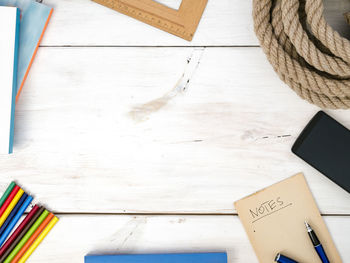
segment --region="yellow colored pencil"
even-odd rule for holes
[[[0,218],[0,227],[1,227],[15,206],[16,205],[23,194],[25,192],[21,189],[19,189],[17,193],[9,205],[6,209],[2,216]]]
[[[58,221],[59,219],[55,216],[49,223],[46,227],[41,233],[38,237],[28,249],[21,258],[18,262],[19,263],[24,263],[31,255],[43,240],[50,231]]]

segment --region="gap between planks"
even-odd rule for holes
[[[163,45],[41,45],[38,47],[43,48],[260,48],[260,46],[258,45],[215,45],[207,46],[203,45],[187,46],[167,45],[169,46]]]
[[[94,212],[60,212],[50,211],[56,215],[61,215],[88,216],[194,216],[199,217],[203,216],[208,217],[212,216],[229,217],[238,217],[237,213],[228,214],[218,213],[165,213],[110,213],[100,212],[102,213]],[[350,214],[321,214],[321,216],[326,217],[350,217]]]

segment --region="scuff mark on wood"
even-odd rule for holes
[[[277,135],[268,136],[264,136],[260,138],[258,138],[254,141],[262,140],[261,139],[263,140],[270,139],[280,139],[290,137],[293,135],[286,134],[284,135],[279,135],[275,136]]]
[[[151,101],[141,105],[137,105],[133,107],[129,114],[133,120],[138,121],[143,121],[148,120],[151,114],[158,111],[166,105],[167,105],[169,101],[176,97],[179,94],[183,93],[187,90],[191,80],[199,66],[203,55],[206,48],[195,48],[190,56],[187,60],[187,64],[183,73],[173,89],[168,92],[162,96]]]
[[[143,230],[147,223],[147,217],[143,216],[135,216],[124,225],[122,226],[115,226],[111,225],[111,229],[113,232],[113,228],[117,228],[117,231],[111,233],[110,237],[104,237],[100,242],[96,242],[96,249],[91,253],[101,253],[102,250],[104,254],[105,253],[115,253],[123,249],[128,246],[128,244],[137,242],[143,234]],[[106,247],[111,247],[111,243],[113,246],[113,248],[109,250],[106,250]]]
[[[122,249],[129,240],[133,240],[138,238],[139,234],[143,231],[140,232],[140,231],[147,222],[147,218],[145,217],[134,217],[126,226],[125,231],[121,230],[125,233],[120,237],[124,236],[122,241],[121,242],[118,246],[117,250],[118,250]],[[120,231],[119,234],[121,234]],[[134,238],[131,237],[135,236],[134,237]],[[138,235],[135,234],[137,233]]]
[[[243,141],[260,142],[264,142],[274,140],[278,140],[285,139],[293,136],[290,134],[272,135],[268,135],[260,136],[261,132],[254,130],[247,130],[242,134],[241,138]]]
[[[202,139],[196,139],[192,140],[180,141],[172,142],[172,144],[178,144],[193,143],[199,143],[205,141]]]

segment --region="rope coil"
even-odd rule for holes
[[[254,28],[263,50],[272,66],[282,80],[288,84],[299,96],[306,100],[323,108],[344,109],[350,108],[350,41],[342,37],[333,29],[328,24],[323,15],[323,5],[322,0],[253,0],[253,8]]]
[[[348,12],[344,14],[346,20],[349,25],[350,25],[350,12]]]

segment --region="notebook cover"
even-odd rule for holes
[[[339,254],[332,240],[332,238],[320,214],[314,199],[308,187],[307,183],[303,174],[298,174],[278,183],[264,189],[234,203],[239,216],[251,243],[260,262],[269,263],[273,262],[277,253],[283,254],[299,262],[308,263],[319,262],[320,260],[311,242],[303,222],[307,221],[314,230],[323,246],[330,261],[331,262],[342,262]]]
[[[14,125],[15,105],[15,101],[17,85],[17,69],[19,37],[19,30],[20,22],[18,9],[14,7],[0,7],[0,82],[0,153],[12,153],[13,149]]]
[[[227,263],[227,257],[226,253],[196,253],[194,254],[155,254],[133,255],[97,255],[85,256],[85,263]]]
[[[32,63],[42,38],[52,14],[53,9],[47,6],[37,2],[33,0],[0,0],[0,6],[14,6],[19,8],[21,14],[20,37],[19,51],[18,70],[17,83],[18,83],[16,92],[17,96],[17,100],[22,89]]]

